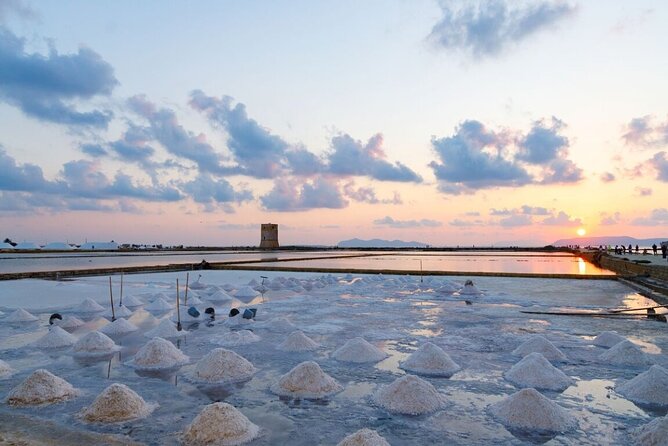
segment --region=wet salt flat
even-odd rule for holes
[[[175,315],[175,310],[156,315],[138,306],[128,320],[140,329],[114,339],[121,351],[100,358],[74,357],[69,348],[42,350],[29,345],[48,332],[48,315],[55,310],[84,319],[86,324],[70,331],[77,339],[110,323],[101,313],[83,314],[73,310],[89,296],[108,309],[108,277],[91,277],[62,282],[31,280],[3,282],[0,297],[0,358],[18,372],[0,382],[2,398],[36,369],[45,368],[82,391],[81,395],[65,402],[43,407],[12,407],[0,404],[0,417],[15,414],[42,419],[81,432],[67,437],[68,444],[87,444],[84,431],[118,434],[146,444],[179,444],[179,435],[206,405],[219,400],[233,405],[262,430],[253,445],[293,444],[297,445],[334,444],[363,427],[374,429],[391,444],[523,444],[530,442],[570,445],[633,444],[633,429],[665,414],[665,409],[637,405],[616,392],[615,388],[650,368],[648,364],[635,366],[615,365],[598,357],[608,349],[592,345],[591,340],[601,332],[614,330],[637,345],[651,362],[667,367],[665,324],[641,319],[580,318],[519,313],[524,309],[641,307],[652,303],[617,281],[472,277],[483,296],[463,296],[436,293],[447,283],[461,289],[465,278],[424,278],[405,276],[288,274],[275,272],[204,271],[200,282],[236,290],[265,275],[272,285],[277,277],[293,278],[257,297],[217,305],[218,316],[212,324],[183,315],[185,336],[171,341],[191,359],[188,365],[165,371],[143,371],[131,365],[136,352],[149,340],[144,334]],[[548,435],[528,430],[509,430],[491,414],[489,406],[520,390],[503,376],[521,358],[511,352],[536,333],[545,337],[566,355],[566,361],[552,363],[573,380],[563,392],[540,391],[574,417],[577,423],[566,433]],[[460,368],[450,377],[420,376],[440,393],[444,403],[434,411],[417,416],[392,413],[376,403],[373,394],[407,373],[399,365],[427,341],[443,349]],[[249,329],[261,339],[252,343],[226,347],[250,361],[257,370],[248,380],[229,384],[207,384],[192,378],[197,362],[215,348],[226,334]],[[114,382],[125,384],[148,402],[160,405],[145,419],[114,424],[86,423],[77,415]],[[280,377],[304,361],[314,361],[344,389],[317,401],[279,396],[270,390]],[[134,295],[146,304],[159,293],[175,300],[175,278],[185,281],[185,273],[125,275],[124,296]],[[336,361],[333,352],[355,337],[362,337],[389,355],[378,362],[360,363]],[[313,351],[291,352],[278,348],[296,327],[320,346]],[[257,321],[232,326],[225,316],[232,306],[257,308]],[[34,313],[40,320],[16,324],[2,322],[18,306]],[[209,294],[220,289],[207,288],[194,292],[205,304],[197,306],[203,314]],[[119,276],[114,276],[114,295],[118,298]]]

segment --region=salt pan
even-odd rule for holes
[[[333,352],[332,356],[339,361],[359,363],[370,362],[377,362],[389,356],[384,352],[360,337],[356,337],[348,341],[341,347]]]
[[[549,432],[564,432],[575,426],[575,420],[567,411],[532,388],[527,388],[517,392],[490,407],[490,412],[506,426],[512,428]]]
[[[231,446],[243,444],[251,441],[259,435],[259,427],[251,422],[242,413],[232,406],[226,403],[216,402],[205,407],[185,430],[182,436],[183,443],[187,446]]]
[[[418,415],[435,411],[443,406],[443,398],[432,384],[414,375],[406,375],[397,379],[390,384],[382,387],[374,394],[373,398],[376,403],[390,412],[412,415]]]
[[[279,350],[294,352],[311,351],[317,349],[320,345],[307,336],[301,331],[293,331],[281,344],[277,345]]]
[[[15,372],[9,364],[4,361],[0,359],[0,379],[4,379],[10,376]]]
[[[646,424],[634,430],[633,434],[638,445],[643,446],[665,446],[668,438],[668,415],[666,416],[657,418]]]
[[[151,405],[146,403],[141,396],[125,385],[114,383],[108,387],[95,399],[93,403],[81,412],[81,417],[88,422],[93,422],[112,423],[137,419],[144,418],[150,414],[155,409],[156,405]]]
[[[652,365],[650,369],[638,375],[624,384],[618,387],[618,392],[635,403],[660,406],[668,406],[668,370],[658,365]]]
[[[419,374],[433,376],[442,376],[449,377],[462,368],[458,364],[453,361],[447,353],[433,343],[427,342],[414,352],[400,365],[402,369]]]
[[[390,446],[390,444],[381,436],[375,431],[370,429],[365,428],[359,430],[356,432],[345,437],[342,441],[337,444],[337,446]]]
[[[189,357],[181,352],[173,343],[157,336],[148,342],[138,350],[131,364],[139,369],[150,370],[168,369],[180,366],[189,362]]]
[[[113,340],[106,335],[97,331],[93,331],[77,341],[73,347],[73,352],[75,356],[101,356],[110,354],[120,349],[120,347],[115,344]]]
[[[514,383],[519,387],[529,387],[557,391],[563,391],[571,384],[573,380],[567,376],[560,370],[553,366],[542,354],[534,352],[526,356],[511,368],[505,375],[506,379]]]
[[[223,348],[216,348],[200,360],[197,364],[191,376],[193,380],[211,383],[225,383],[243,381],[251,378],[257,370],[250,362],[241,356],[234,352]]]
[[[269,388],[272,392],[278,395],[299,398],[310,398],[315,399],[322,398],[339,392],[344,389],[336,380],[324,372],[317,363],[311,361],[307,361],[299,364],[284,375],[275,383]]]
[[[216,337],[211,338],[210,342],[226,347],[230,347],[249,344],[255,342],[259,341],[261,338],[249,330],[239,330],[237,331],[232,331],[228,332]]]
[[[170,310],[174,308],[174,305],[166,301],[162,298],[157,298],[151,302],[151,303],[144,307],[147,311],[160,312],[165,312]]]
[[[76,397],[79,393],[77,389],[61,378],[56,376],[44,369],[37,369],[20,384],[9,392],[7,399],[9,405],[21,406],[49,404],[60,402]]]
[[[138,330],[138,327],[130,322],[123,318],[119,318],[113,322],[103,327],[99,330],[100,332],[110,336],[126,334]]]
[[[163,319],[156,327],[148,331],[143,335],[150,338],[159,337],[167,339],[174,338],[184,337],[188,332],[185,330],[178,331],[176,326],[173,322],[168,319]]]
[[[104,311],[104,307],[98,304],[97,302],[90,298],[86,298],[86,299],[73,309],[75,312],[82,313],[93,313],[100,312]]]
[[[36,321],[39,319],[27,311],[21,308],[19,308],[13,312],[3,320],[6,322],[12,323],[23,322],[29,322]]]
[[[619,342],[607,351],[599,355],[599,360],[615,365],[625,365],[638,366],[651,364],[652,362],[643,351],[639,349],[636,345],[626,339],[625,341]]]
[[[611,331],[604,331],[594,338],[595,339],[591,342],[595,345],[607,348],[610,348],[623,341],[627,339],[621,336],[617,332]]]
[[[557,347],[544,337],[539,335],[535,335],[523,343],[516,349],[511,354],[522,357],[534,352],[540,353],[547,359],[551,361],[566,361],[567,359],[566,355],[557,348]]]
[[[60,327],[55,325],[52,325],[46,334],[33,343],[32,345],[39,348],[55,348],[68,347],[73,345],[77,342],[77,338]]]

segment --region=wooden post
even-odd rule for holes
[[[184,306],[188,307],[187,306],[188,291],[189,283],[189,272],[187,272],[186,281],[185,291]]]
[[[182,326],[180,318],[180,309],[179,288],[179,281],[177,277],[176,282],[176,296],[177,316],[177,331],[182,331]]]
[[[123,290],[123,280],[124,276],[122,272],[121,274],[121,278],[120,293],[120,297],[119,306],[122,306]]]
[[[112,314],[112,322],[116,321],[115,314],[113,298],[112,285],[112,280],[110,275],[109,278],[109,286],[110,298]]]

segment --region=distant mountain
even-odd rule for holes
[[[399,240],[384,240],[380,239],[364,240],[355,238],[348,240],[340,241],[337,246],[341,248],[422,248],[430,246],[420,242],[412,241],[408,242]]]
[[[661,238],[638,239],[627,236],[604,236],[600,237],[581,237],[558,240],[552,244],[555,246],[580,245],[578,246],[621,245],[628,246],[630,243],[634,248],[636,244],[642,247],[649,247],[656,243],[659,246],[662,241],[668,240],[668,236]]]

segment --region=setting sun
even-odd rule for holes
[[[578,236],[584,236],[586,234],[586,230],[583,228],[578,228],[576,232]]]

